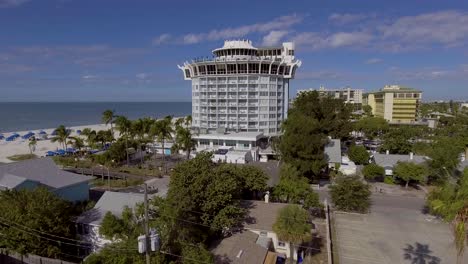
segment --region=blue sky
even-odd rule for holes
[[[349,86],[374,91],[386,84],[400,84],[424,90],[424,99],[451,99],[468,100],[468,2],[447,0],[401,1],[356,0],[352,1],[206,1],[92,0],[0,0],[0,101],[190,101],[190,82],[184,81],[177,65],[198,56],[210,56],[212,49],[222,46],[224,39],[251,39],[256,46],[277,44],[283,41],[295,41],[296,55],[303,63],[291,85],[292,91],[310,87],[338,87]]]

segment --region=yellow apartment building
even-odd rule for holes
[[[415,89],[404,87],[397,85],[387,85],[379,91],[364,94],[363,99],[363,105],[367,105],[371,106],[373,115],[384,118],[391,123],[411,123],[416,121],[418,109],[422,98],[422,92]]]

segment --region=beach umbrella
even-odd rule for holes
[[[43,135],[48,134],[43,130],[42,130],[38,133],[41,135]]]

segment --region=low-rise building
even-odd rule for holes
[[[374,116],[381,117],[392,123],[414,123],[416,120],[418,111],[422,96],[422,92],[418,90],[397,85],[387,85],[379,91],[364,94],[363,99],[363,105],[369,105],[372,109],[372,113]]]
[[[77,228],[77,232],[83,241],[89,243],[91,251],[97,251],[107,244],[114,241],[104,237],[99,231],[102,222],[107,212],[111,212],[116,217],[120,218],[125,207],[135,210],[137,204],[144,202],[144,195],[137,193],[126,193],[106,191],[95,205],[93,209],[85,212],[77,218],[76,222]],[[92,252],[85,252],[88,253]]]
[[[232,163],[237,163],[241,164],[259,160],[259,145],[261,139],[265,138],[262,132],[218,132],[220,133],[197,134],[193,136],[197,143],[196,152],[205,151],[211,151],[215,153],[213,159],[216,163],[218,161]]]
[[[44,187],[63,199],[73,202],[85,201],[89,199],[89,182],[94,178],[65,171],[60,169],[50,157],[46,157],[44,158],[34,159],[0,165],[0,191],[7,189],[11,190],[32,189],[36,188],[40,186]]]
[[[428,159],[427,157],[423,156],[415,155],[411,153],[407,155],[399,154],[390,154],[386,153],[386,154],[375,153],[372,158],[376,164],[384,168],[385,170],[385,175],[388,176],[393,176],[393,171],[398,162],[412,162],[417,164],[421,164],[427,161]]]
[[[357,105],[356,109],[360,109],[362,104],[363,93],[363,89],[358,89],[349,87],[341,88],[325,88],[325,87],[321,85],[319,89],[313,88],[298,90],[297,95],[302,92],[307,91],[318,91],[321,96],[328,96],[336,99],[340,99],[346,102],[344,103]]]
[[[328,143],[325,146],[324,151],[325,157],[327,160],[328,164],[328,168],[333,169],[331,168],[335,168],[337,169],[340,165],[342,161],[341,148],[341,143],[340,139],[330,139]]]

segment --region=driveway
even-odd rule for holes
[[[381,195],[372,195],[373,204],[370,214],[363,215],[357,214],[334,213],[334,228],[336,236],[334,243],[334,251],[338,253],[340,264],[369,263],[404,263],[421,264],[456,263],[456,254],[451,231],[448,225],[423,214],[424,198]],[[466,255],[463,263],[468,263],[468,254]]]

